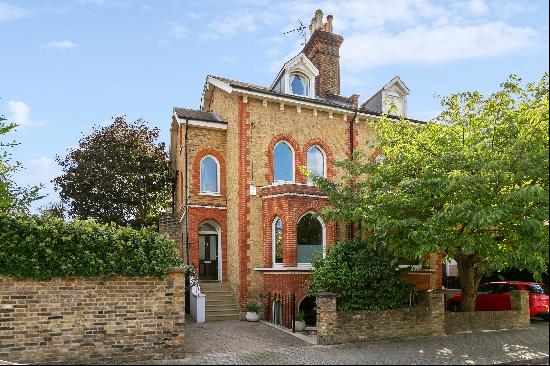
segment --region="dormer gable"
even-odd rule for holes
[[[284,65],[272,84],[270,90],[278,93],[302,96],[311,98],[315,98],[315,78],[319,75],[319,71],[311,61],[306,57],[304,53],[300,53],[284,64]]]
[[[396,76],[363,104],[362,108],[365,109],[380,113],[389,113],[391,107],[395,104],[395,109],[390,114],[398,116],[407,116],[407,97],[410,93],[410,91],[400,78],[399,76]]]

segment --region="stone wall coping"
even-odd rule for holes
[[[268,272],[287,272],[291,271],[294,272],[296,271],[311,272],[313,268],[311,267],[269,267],[265,268],[257,267],[253,269],[255,270],[253,271]]]
[[[335,293],[329,292],[319,292],[321,293],[312,294],[316,297],[339,297],[340,295]]]
[[[168,269],[168,273],[185,273],[187,271],[186,268],[177,267],[173,267]]]
[[[434,269],[413,269],[408,272],[405,274],[422,273],[434,273],[437,271]]]

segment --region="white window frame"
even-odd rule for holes
[[[304,97],[311,97],[311,86],[312,88],[311,78],[304,73],[299,71],[293,70],[288,73],[288,89],[289,93],[287,94],[294,95]],[[292,89],[292,85],[291,84],[290,79],[292,75],[296,75],[300,77],[305,78],[307,83],[307,89],[308,87],[307,93],[303,94],[295,94]]]
[[[272,267],[275,268],[279,268],[283,267],[284,263],[284,253],[283,256],[283,263],[276,263],[276,234],[275,225],[277,221],[277,220],[281,220],[282,230],[284,230],[284,224],[280,218],[276,216],[272,223],[272,236],[271,240],[272,250]]]
[[[291,144],[286,141],[287,140],[279,140],[274,146],[272,151],[273,161],[273,183],[275,184],[279,184],[294,183],[295,181],[295,152]],[[291,181],[281,180],[277,180],[275,176],[275,150],[277,146],[282,143],[289,147],[291,151],[292,155],[292,179]]]
[[[222,253],[221,230],[221,226],[216,222],[212,220],[204,220],[199,225],[199,236],[202,234],[211,234],[209,235],[216,234],[217,236],[217,248],[218,252],[217,256],[218,266],[218,281],[222,282],[222,275],[223,271],[222,264],[223,263],[222,258]],[[201,226],[206,223],[212,225],[215,229],[215,231],[207,230],[200,230]]]
[[[201,158],[199,166],[199,173],[200,177],[199,182],[199,193],[200,195],[221,196],[220,191],[221,180],[220,173],[220,164],[217,158],[212,155],[206,155]],[[211,158],[215,161],[216,165],[217,183],[217,191],[215,192],[206,191],[202,191],[202,167],[203,161],[207,158]]]
[[[306,168],[309,161],[307,158],[308,154],[310,149],[314,147],[318,149],[321,153],[323,157],[323,177],[326,178],[327,176],[327,157],[325,151],[318,145],[311,145],[306,152]],[[310,183],[310,179],[308,176],[307,184],[311,186],[312,186],[315,184],[311,181]]]
[[[321,223],[322,229],[322,246],[323,258],[327,257],[326,256],[326,227],[324,222],[316,213],[312,211],[308,211],[300,217],[300,218],[296,223],[296,236],[297,234],[297,226],[301,219],[308,214],[314,214],[317,220]],[[297,263],[297,267],[308,268],[312,268],[312,263],[310,262],[306,262],[304,263]],[[297,254],[298,246],[298,242],[296,240],[296,256]]]

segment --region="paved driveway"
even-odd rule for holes
[[[546,357],[546,365],[549,351],[549,329],[548,322],[533,322],[530,329],[472,333],[437,337],[425,337],[401,340],[392,340],[329,346],[315,346],[261,323],[231,321],[206,323],[202,328],[195,324],[186,325],[186,343],[188,355],[184,360],[167,360],[153,362],[157,364],[489,364],[525,361]]]

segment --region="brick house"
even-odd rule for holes
[[[301,167],[306,166],[311,172],[333,178],[338,175],[333,163],[350,157],[352,151],[368,149],[365,142],[373,139],[368,122],[379,117],[386,107],[385,100],[394,100],[399,113],[406,113],[408,89],[397,76],[361,106],[355,94],[348,97],[340,95],[339,49],[344,38],[333,33],[331,14],[324,21],[322,11],[318,9],[309,27],[310,37],[302,52],[284,64],[270,86],[260,86],[210,75],[206,78],[199,111],[174,107],[171,128],[170,160],[176,175],[173,222],[160,225],[171,225],[178,230],[174,234],[182,253],[196,268],[207,295],[207,319],[222,318],[223,309],[236,309],[225,315],[235,316],[244,313],[247,301],[258,301],[263,295],[273,293],[295,293],[298,304],[306,297],[311,258],[316,252],[323,253],[337,241],[354,235],[358,228],[342,223],[328,222],[314,215],[327,205],[327,198],[302,174]],[[441,267],[413,272],[406,277],[420,289],[435,288],[441,286]],[[209,293],[213,287],[206,281],[212,281],[225,288],[235,305],[227,304],[209,317]],[[374,157],[376,151],[364,151]]]

